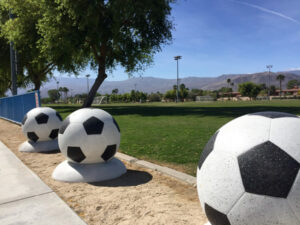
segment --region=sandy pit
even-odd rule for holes
[[[65,183],[56,181],[51,178],[52,172],[59,163],[66,159],[59,151],[50,154],[40,153],[22,153],[18,151],[18,146],[27,139],[22,134],[20,126],[4,120],[0,119],[0,140],[20,159],[44,181],[51,188],[89,225],[109,225],[118,224],[123,225],[127,224],[134,225],[186,224],[191,225],[195,224],[200,225],[206,224],[207,220],[201,208],[197,195],[196,188],[177,180],[148,169],[138,167],[124,162],[128,170],[128,173],[117,179],[109,181],[91,184],[83,183]]]

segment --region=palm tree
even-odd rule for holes
[[[233,88],[234,86],[234,82],[231,82],[230,84],[232,88],[231,89],[231,98],[232,96]]]
[[[281,100],[282,90],[282,81],[284,81],[285,77],[283,74],[279,74],[276,78],[278,81],[279,79],[280,87],[280,98]]]
[[[229,87],[231,83],[231,79],[229,77],[227,80],[228,87]]]
[[[231,84],[231,79],[229,77],[227,80],[228,87],[228,91],[229,93],[229,89]],[[229,98],[230,100],[230,95]]]

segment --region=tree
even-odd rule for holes
[[[191,89],[188,94],[188,98],[193,100],[194,101],[195,101],[197,96],[203,96],[203,90],[199,89]]]
[[[11,78],[11,74],[10,55],[10,44],[8,40],[2,35],[2,24],[9,20],[9,14],[7,10],[6,10],[2,8],[0,3],[0,96],[4,96],[6,92],[6,91],[11,90],[11,84],[12,86]],[[25,87],[28,83],[25,79],[23,75],[23,68],[22,70],[24,60],[22,58],[23,54],[17,53],[18,59],[17,68],[17,86],[20,87]]]
[[[63,92],[65,96],[65,98],[64,96],[66,102],[67,99],[67,95],[69,91],[70,90],[66,87],[62,87],[62,92]]]
[[[38,24],[39,33],[43,36],[38,43],[43,52],[47,52],[56,63],[61,57],[61,65],[67,65],[71,62],[75,61],[77,65],[87,65],[87,63],[93,68],[97,70],[97,77],[82,107],[89,107],[98,89],[102,83],[107,77],[107,71],[112,70],[119,65],[125,68],[126,72],[131,73],[144,69],[148,65],[152,63],[154,54],[161,51],[161,45],[168,44],[172,37],[171,31],[173,27],[173,23],[170,19],[171,8],[170,4],[175,0],[158,0],[154,1],[150,0],[143,1],[121,0],[107,0],[93,1],[80,0],[74,1],[58,0],[54,1],[48,0],[30,0],[38,3],[42,9],[43,14]]]
[[[9,56],[10,58],[9,50],[9,46],[7,42],[2,38],[0,36],[0,97],[3,97],[8,89],[9,89],[11,85],[10,69],[10,65]]]
[[[160,102],[161,101],[161,97],[159,93],[150,93],[152,94],[148,95],[148,100],[151,102]]]
[[[51,89],[49,90],[48,91],[48,95],[52,102],[58,101],[60,97],[60,94],[58,90],[56,89]]]
[[[117,88],[112,90],[112,94],[118,94],[119,90]]]
[[[283,74],[279,74],[276,78],[278,81],[279,79],[280,87],[280,99],[282,95],[282,81],[284,81],[285,77]]]
[[[231,79],[227,78],[229,79],[227,79],[228,89],[231,83]]]
[[[300,84],[300,82],[297,80],[292,80],[288,81],[287,85],[287,89],[292,89],[296,86],[297,88]]]
[[[16,19],[12,20],[8,19],[4,20],[1,20],[1,34],[6,40],[14,42],[14,46],[18,53],[18,64],[19,71],[18,76],[20,76],[22,71],[26,71],[25,78],[24,82],[30,82],[34,84],[34,90],[39,90],[43,82],[48,80],[49,76],[52,76],[52,72],[55,68],[54,62],[49,62],[44,54],[43,55],[38,47],[38,42],[41,38],[38,32],[37,27],[38,20],[41,16],[41,12],[37,4],[34,4],[34,1],[28,0],[4,0],[0,2],[0,9],[3,13],[7,13],[9,9],[13,9],[13,12]]]
[[[189,89],[185,87],[185,84],[181,83],[183,84],[180,84],[179,94],[181,99],[185,99],[188,95],[188,91]]]
[[[273,85],[271,85],[270,88],[270,95],[276,95],[276,87]]]
[[[175,102],[176,96],[176,92],[173,88],[173,90],[169,90],[164,94],[166,95],[164,95],[166,99],[173,99]]]
[[[264,83],[260,84],[261,91],[262,90],[267,90],[268,89],[265,83]]]
[[[255,99],[261,90],[261,89],[260,85],[254,84],[256,83],[248,82],[244,82],[246,83],[239,84],[239,88],[238,89],[242,96],[247,96],[251,98],[251,99]]]

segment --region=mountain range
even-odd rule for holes
[[[250,81],[259,84],[265,83],[268,87],[269,80],[269,76],[268,72],[260,72],[262,73],[244,74],[228,74],[215,77],[189,77],[180,79],[180,84],[184,83],[187,88],[192,89],[194,88],[208,90],[216,90],[228,86],[227,79],[230,79],[234,84],[233,89],[238,90],[238,84]],[[132,90],[142,91],[147,93],[158,92],[164,93],[168,90],[172,89],[176,83],[176,79],[167,79],[151,77],[142,77],[138,78],[133,78],[121,81],[104,81],[97,92],[102,94],[111,93],[113,89],[118,89],[120,93],[130,92]],[[70,90],[69,95],[81,94],[87,92],[87,78],[63,77],[59,77],[59,87],[66,87]],[[276,78],[278,74],[282,74],[286,77],[282,83],[282,87],[285,88],[288,81],[293,80],[300,80],[300,70],[296,70],[294,71],[287,71],[272,73],[270,73],[270,84],[272,85],[279,86],[279,82]],[[46,98],[48,89],[56,89],[57,85],[56,80],[53,79],[43,85],[41,89],[41,96]],[[94,83],[95,79],[89,79],[89,83],[90,87]]]

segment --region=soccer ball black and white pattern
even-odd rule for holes
[[[22,123],[22,129],[23,133],[30,141],[35,142],[44,141],[48,141],[57,139],[59,129],[62,123],[62,119],[60,115],[54,109],[47,107],[40,107],[30,110],[24,117]]]
[[[114,156],[120,145],[120,130],[118,125],[111,115],[103,110],[90,108],[85,108],[76,111],[69,115],[63,122],[63,124],[59,131],[58,140],[60,150],[70,161],[78,163],[96,163],[108,161]]]
[[[299,171],[300,165],[300,118],[291,114],[276,112],[260,112],[246,115],[233,120],[225,125],[216,132],[209,141],[204,149],[199,162],[197,173],[197,186],[199,198],[202,206],[209,220],[212,225],[300,225],[300,175]]]

